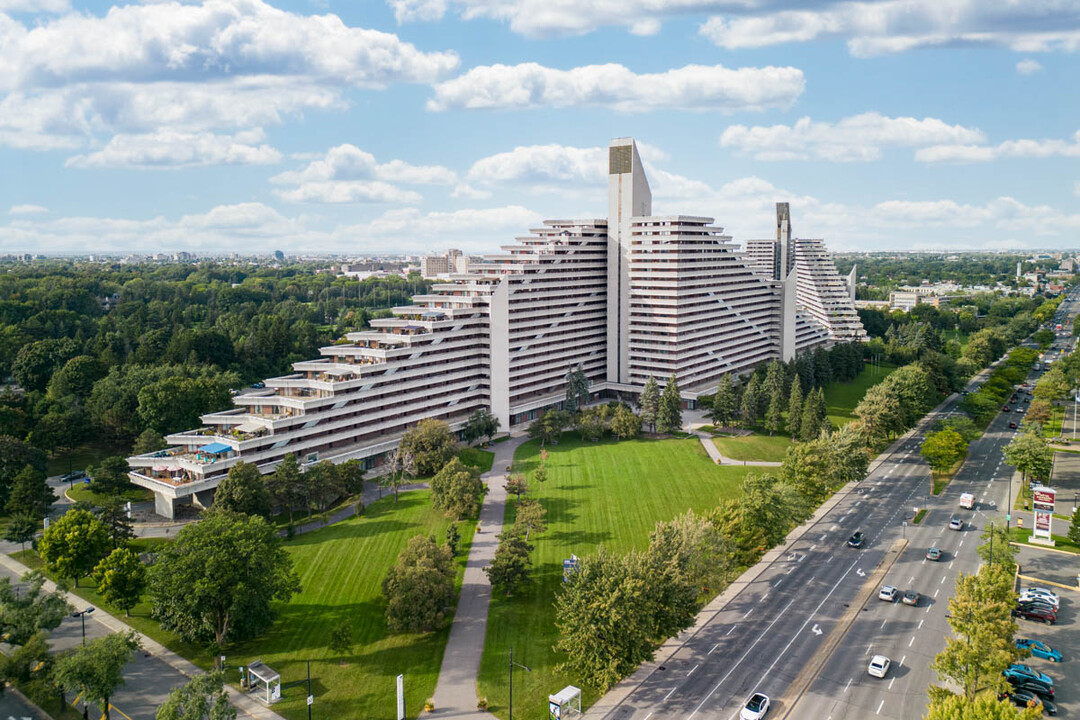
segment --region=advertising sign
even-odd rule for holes
[[[1033,507],[1037,510],[1044,510],[1049,512],[1053,512],[1056,496],[1056,492],[1053,488],[1041,487],[1034,490],[1033,495]]]
[[[1052,544],[1052,514],[1055,508],[1056,491],[1052,488],[1046,487],[1040,487],[1033,491],[1034,528],[1032,538],[1048,544]]]
[[[1040,512],[1035,512],[1035,527],[1036,531],[1043,531],[1049,534],[1051,525],[1051,520],[1052,516],[1050,513]]]

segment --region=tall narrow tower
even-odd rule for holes
[[[630,329],[630,315],[631,217],[651,216],[651,191],[634,141],[630,138],[617,138],[609,144],[608,250],[607,254],[608,272],[607,298],[608,306],[607,349],[607,378],[609,382],[630,383],[629,345]]]
[[[789,202],[777,202],[776,207],[777,220],[776,224],[778,251],[780,255],[779,265],[780,269],[780,276],[777,280],[784,280],[795,267],[796,258],[791,226]]]

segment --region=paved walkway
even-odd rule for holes
[[[114,705],[135,720],[149,720],[153,718],[156,707],[164,700],[170,689],[186,682],[190,678],[204,671],[145,635],[137,633],[143,649],[124,669],[125,685],[113,698]],[[87,637],[94,638],[117,632],[130,631],[130,627],[104,610],[69,592],[66,599],[77,609],[94,608],[85,623]],[[227,686],[232,704],[238,709],[238,717],[259,720],[284,720],[281,716],[231,686]],[[50,643],[55,651],[73,647],[81,642],[83,621],[68,617],[61,626],[51,633]],[[18,581],[30,569],[5,554],[0,554],[0,572]],[[57,589],[53,582],[45,581],[45,590],[51,592]]]
[[[685,415],[690,415],[689,426],[692,433],[696,434],[706,452],[716,465],[733,465],[763,467],[780,467],[783,463],[770,461],[742,461],[729,458],[721,454],[713,440],[712,435],[704,431],[700,430],[700,426],[708,424],[703,411],[686,411]]]
[[[491,471],[482,476],[488,489],[481,510],[479,524],[471,545],[457,607],[446,648],[434,697],[435,715],[444,718],[490,718],[489,714],[477,711],[479,669],[486,636],[486,627],[492,588],[483,569],[493,558],[498,542],[497,535],[501,533],[507,496],[504,485],[507,475],[504,469],[512,463],[514,452],[528,437],[515,435],[510,440],[494,445],[495,457]]]

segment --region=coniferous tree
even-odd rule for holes
[[[681,399],[675,377],[671,375],[665,387],[660,399],[656,421],[657,431],[661,433],[669,433],[677,431],[681,428]]]
[[[748,426],[756,426],[760,421],[760,399],[762,395],[761,386],[758,376],[755,373],[746,384],[742,397],[741,412],[743,422]]]
[[[783,397],[781,392],[771,396],[765,418],[765,426],[771,436],[776,432],[780,430],[783,424]]]
[[[789,398],[787,424],[787,430],[793,439],[798,439],[800,436],[801,418],[803,410],[803,396],[801,384],[796,377],[792,383]]]
[[[731,425],[734,421],[737,414],[737,395],[731,373],[726,375],[719,380],[716,396],[715,394],[713,401],[713,405],[710,418],[715,426],[722,427]]]
[[[654,378],[650,375],[646,382],[640,397],[639,402],[641,410],[640,416],[643,423],[649,427],[652,432],[656,431],[657,418],[659,409],[660,393],[658,386]]]

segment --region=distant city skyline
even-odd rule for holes
[[[636,136],[652,185],[657,213],[707,212],[738,242],[771,234],[776,202],[790,202],[801,238],[825,238],[831,250],[1048,250],[1080,247],[1080,134],[1071,83],[1080,37],[1080,0],[1044,3],[950,0],[737,3],[728,1],[476,0],[274,0],[121,3],[98,0],[0,0],[0,254],[177,253],[415,254],[459,248],[469,254],[497,250],[547,217],[598,217],[606,212],[606,146],[612,137]]]

